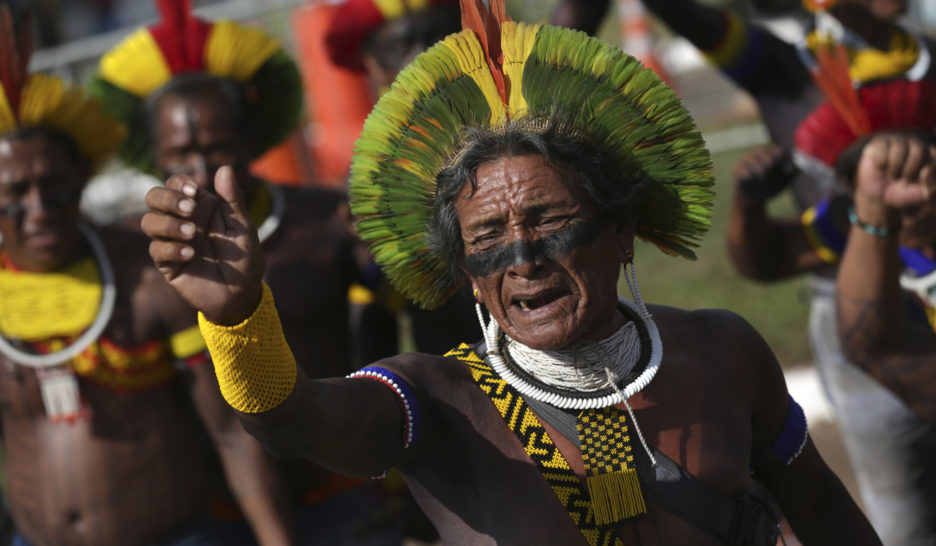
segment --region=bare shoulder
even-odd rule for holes
[[[649,307],[661,334],[665,356],[675,357],[684,356],[680,359],[704,366],[711,373],[719,374],[745,392],[755,396],[762,394],[765,389],[784,388],[782,373],[770,347],[753,326],[737,313],[723,309],[686,310],[670,307],[653,305]]]
[[[742,317],[736,313],[723,309],[711,309],[689,310],[659,305],[650,305],[649,307],[662,336],[679,337],[682,341],[694,340],[696,349],[706,347],[724,350],[727,345],[743,350],[747,349],[758,350],[763,341],[756,330]]]
[[[189,306],[168,283],[152,261],[148,251],[151,240],[143,232],[121,224],[113,224],[100,228],[100,233],[114,264],[119,279],[124,278],[122,283],[132,296],[133,313],[137,316],[137,320],[151,321],[159,325],[160,329],[168,333],[178,332],[198,323],[196,311]]]

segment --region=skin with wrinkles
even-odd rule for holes
[[[473,189],[467,184],[455,202],[465,246],[465,266],[470,263],[469,257],[481,253],[509,253],[511,248],[522,248],[531,240],[548,239],[563,243],[551,247],[557,250],[553,259],[520,262],[482,276],[469,274],[480,298],[508,335],[534,348],[553,349],[564,347],[576,339],[602,339],[624,324],[614,298],[604,298],[599,294],[615,293],[620,268],[633,244],[633,224],[619,231],[612,222],[585,231],[596,231],[591,237],[569,236],[583,230],[575,225],[599,223],[597,207],[571,173],[556,168],[541,155],[505,157],[478,167],[476,179],[487,181]],[[520,301],[528,301],[530,309],[522,309]]]

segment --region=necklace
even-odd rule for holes
[[[285,198],[282,189],[278,186],[270,184],[264,181],[261,186],[259,194],[254,199],[250,210],[251,218],[257,226],[258,239],[262,243],[272,236],[278,228],[281,222],[285,208]],[[269,203],[269,213],[260,221],[259,216],[265,212],[267,203]]]
[[[102,334],[113,313],[116,297],[116,290],[113,270],[103,244],[98,235],[86,224],[80,223],[78,227],[87,240],[92,250],[101,272],[102,294],[100,306],[97,316],[88,329],[71,344],[57,351],[46,354],[37,354],[24,351],[12,345],[4,336],[0,333],[0,352],[11,360],[18,364],[33,368],[47,368],[57,366],[66,362],[81,353]]]
[[[607,362],[602,366],[591,363],[585,368],[563,363],[553,355],[538,359],[538,363],[530,367],[528,354],[537,351],[528,348],[518,351],[509,348],[520,344],[513,340],[508,341],[508,350],[506,356],[501,348],[501,328],[493,318],[484,330],[491,366],[502,378],[524,395],[563,409],[590,409],[601,408],[623,402],[644,388],[656,374],[662,360],[662,347],[658,330],[649,314],[641,314],[641,308],[625,299],[619,298],[619,304],[633,320],[611,337],[627,339],[628,347],[621,354],[635,354],[631,347],[638,341],[646,341],[650,346],[649,352],[637,349],[640,356],[638,360],[624,362]],[[519,362],[513,362],[510,356],[521,354]]]

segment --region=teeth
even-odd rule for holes
[[[525,300],[520,300],[520,306],[523,311],[529,310],[528,302]]]

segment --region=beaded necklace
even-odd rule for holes
[[[101,336],[113,314],[116,298],[115,274],[103,244],[99,237],[90,227],[83,223],[79,223],[78,228],[87,240],[97,263],[101,278],[101,300],[96,317],[89,327],[71,344],[59,350],[45,354],[38,354],[24,351],[14,346],[0,332],[0,352],[14,363],[35,369],[36,376],[38,380],[44,408],[48,418],[54,422],[62,420],[73,423],[78,417],[80,404],[78,384],[74,372],[64,364],[80,354]]]
[[[12,360],[18,364],[34,368],[47,368],[57,366],[66,362],[83,351],[102,334],[113,313],[116,297],[116,289],[113,269],[99,236],[89,227],[82,222],[78,228],[88,241],[97,263],[101,275],[102,291],[101,301],[97,315],[86,331],[71,344],[57,351],[47,354],[37,354],[24,351],[14,346],[0,333],[0,353]]]

